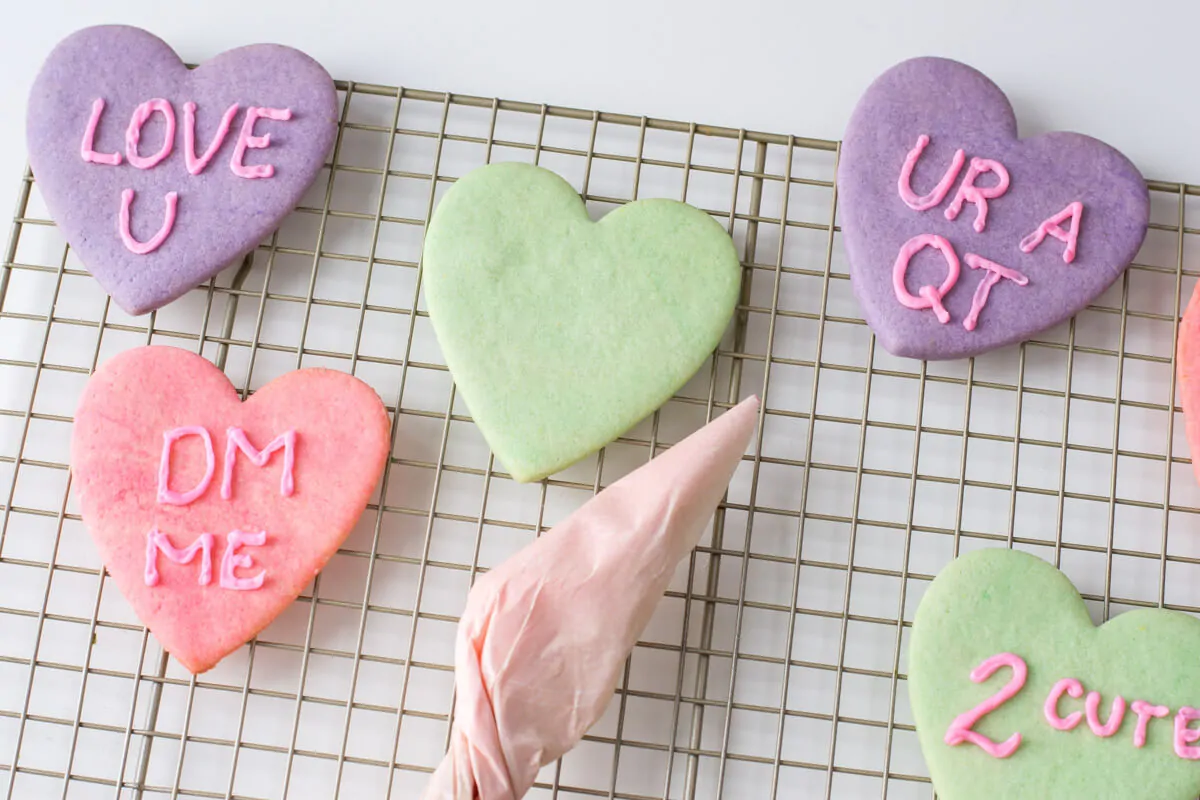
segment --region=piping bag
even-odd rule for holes
[[[458,629],[455,658],[455,715],[448,752],[428,783],[423,800],[520,800],[532,786],[540,769],[574,747],[612,699],[624,663],[678,566],[697,544],[724,493],[757,425],[759,401],[753,396],[601,492],[530,545],[478,579],[471,590]]]

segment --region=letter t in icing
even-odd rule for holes
[[[1166,717],[1169,713],[1169,707],[1158,705],[1153,705],[1141,700],[1134,700],[1130,707],[1137,716],[1137,722],[1134,733],[1133,740],[1135,748],[1141,748],[1145,745],[1148,725],[1151,719]]]

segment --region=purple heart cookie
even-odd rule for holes
[[[952,60],[919,57],[890,68],[869,87],[854,111],[844,139],[837,181],[841,200],[841,221],[853,288],[867,320],[885,349],[896,355],[925,359],[966,357],[1023,340],[1078,313],[1113,283],[1135,256],[1147,231],[1149,192],[1139,171],[1119,152],[1091,137],[1061,131],[1019,140],[1014,112],[1003,92],[979,71]]]
[[[277,45],[255,45],[231,50],[190,71],[167,44],[146,31],[127,26],[99,26],[82,30],[66,38],[52,51],[33,85],[26,119],[31,166],[51,214],[90,272],[120,306],[133,315],[152,311],[206,280],[256,246],[298,202],[322,166],[337,133],[337,96],[332,80],[321,66],[300,51]]]

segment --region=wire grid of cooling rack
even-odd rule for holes
[[[1152,229],[1136,264],[1093,307],[1037,340],[968,361],[925,363],[893,358],[876,346],[851,295],[836,225],[836,142],[372,85],[339,84],[343,117],[332,159],[298,210],[245,261],[149,317],[131,319],[112,306],[65,247],[27,174],[0,280],[0,752],[9,798],[415,798],[446,745],[450,722],[454,626],[473,578],[547,529],[594,493],[749,393],[766,397],[757,445],[744,460],[704,542],[680,571],[628,663],[610,710],[577,749],[542,771],[531,798],[925,798],[933,794],[912,728],[903,671],[908,625],[929,579],[957,552],[981,546],[1020,546],[1060,565],[1084,592],[1098,621],[1131,606],[1162,605],[1200,613],[1200,500],[1175,399],[1174,340],[1181,308],[1195,281],[1200,230],[1184,226],[1200,189],[1153,183]],[[67,450],[72,411],[89,371],[115,351],[150,342],[193,348],[216,362],[244,393],[295,367],[321,365],[352,371],[377,389],[393,414],[393,452],[380,491],[327,569],[259,638],[195,679],[164,655],[107,580],[69,492]],[[443,367],[420,294],[419,257],[424,222],[446,186],[473,166],[503,158],[536,162],[559,172],[582,191],[594,216],[636,197],[685,198],[727,225],[743,255],[743,291],[735,321],[714,357],[675,399],[605,450],[541,484],[515,485],[491,457]]]

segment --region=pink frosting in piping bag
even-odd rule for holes
[[[623,665],[679,564],[697,544],[748,445],[758,419],[758,399],[750,398],[596,496],[550,531],[475,582],[459,625],[455,659],[456,704],[449,751],[427,785],[423,800],[518,800],[532,787],[539,769],[572,748],[611,702]]]

